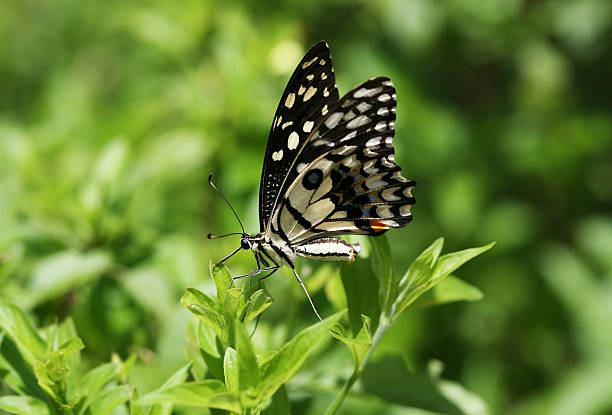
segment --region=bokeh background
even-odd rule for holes
[[[484,2],[469,0],[222,2],[197,0],[130,2],[116,1],[4,1],[0,7],[0,258],[0,296],[33,314],[41,326],[71,315],[86,346],[85,356],[90,365],[109,360],[111,353],[139,356],[130,380],[145,391],[155,388],[186,360],[188,313],[177,303],[186,286],[210,287],[207,265],[237,246],[237,239],[205,240],[206,233],[239,231],[230,211],[205,183],[210,171],[251,232],[258,231],[257,198],[262,158],[273,113],[290,73],[309,46],[324,38],[330,45],[341,94],[368,77],[391,76],[397,88],[396,159],[406,176],[417,180],[415,219],[407,228],[389,233],[396,272],[402,273],[417,254],[439,236],[445,236],[447,251],[498,241],[494,249],[461,269],[458,275],[483,290],[483,301],[410,310],[386,336],[376,359],[398,358],[408,373],[421,372],[432,358],[444,363],[444,377],[458,382],[484,399],[493,413],[530,414],[603,414],[612,412],[612,5],[608,0],[492,0]],[[255,338],[263,348],[276,347],[297,328],[312,323],[314,318],[297,284],[287,273],[270,279],[269,288],[277,302],[264,314]],[[345,351],[305,370],[290,389],[295,413],[315,413],[332,395],[319,395],[308,380],[321,379],[319,392],[348,374],[351,366]],[[321,311],[329,315],[335,306],[326,291],[338,289],[337,272],[311,262],[301,264]],[[252,256],[242,252],[229,263],[235,275],[253,267]],[[377,414],[397,405],[392,396],[376,401]],[[395,382],[389,395],[401,396],[410,385]],[[387,372],[379,369],[366,381],[383,382]],[[352,414],[367,408],[353,405]]]

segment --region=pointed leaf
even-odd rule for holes
[[[245,328],[240,322],[236,321],[235,326],[236,346],[238,354],[239,378],[240,391],[248,391],[255,388],[259,382],[260,370],[253,347]]]
[[[206,294],[195,288],[189,287],[183,295],[180,301],[183,306],[187,308],[192,304],[199,304],[200,306],[214,310],[216,310],[217,306],[214,300]]]
[[[243,324],[245,324],[254,319],[273,303],[272,299],[262,288],[253,294],[250,299],[249,303],[246,305],[247,309]]]
[[[410,266],[405,274],[402,278],[399,285],[399,290],[402,291],[411,286],[419,283],[422,279],[427,278],[430,272],[437,260],[440,254],[444,244],[444,238],[437,238],[430,246],[424,250]]]
[[[494,242],[487,245],[446,254],[438,258],[430,272],[425,276],[421,275],[417,275],[414,283],[405,287],[398,297],[394,305],[395,311],[393,318],[397,318],[402,312],[420,296],[466,262],[491,248],[494,244]]]
[[[27,362],[33,364],[35,359],[41,357],[45,352],[45,343],[36,331],[33,325],[25,314],[20,309],[13,305],[6,303],[0,299],[0,327],[6,334],[17,346]]]
[[[144,406],[137,403],[137,402],[139,398],[139,394],[136,388],[134,388],[132,394],[132,396],[130,402],[130,415],[145,415],[145,413]]]
[[[10,414],[27,415],[49,415],[49,409],[43,401],[29,396],[2,396],[0,399],[0,409]]]
[[[477,301],[483,298],[483,293],[476,287],[454,276],[450,275],[442,280],[430,290],[425,293],[416,300],[413,304],[416,306],[430,306],[459,301]]]
[[[189,375],[189,371],[192,366],[190,362],[189,364],[185,365],[175,372],[161,387],[156,390],[159,391],[178,385],[183,384]],[[157,403],[151,406],[149,411],[149,415],[171,415],[173,407],[172,403],[165,402],[163,403]],[[132,399],[137,400],[137,397]]]
[[[198,344],[202,358],[203,358],[210,372],[216,379],[220,380],[224,379],[223,364],[223,360],[218,345],[219,342],[213,330],[202,321],[198,321],[198,325],[197,336]]]
[[[328,330],[345,314],[346,310],[343,310],[303,330],[287,343],[269,360],[261,367],[261,380],[259,384],[259,398],[263,401],[270,397],[299,370],[304,363],[306,359],[322,339],[328,334]]]
[[[130,389],[128,385],[121,385],[104,391],[94,398],[89,406],[89,410],[92,414],[101,415],[105,415],[111,413],[114,409],[128,401],[130,397]]]
[[[216,287],[217,295],[217,302],[220,304],[224,304],[225,298],[227,292],[230,287],[230,282],[233,281],[229,271],[225,265],[221,265],[218,270],[213,270],[213,264],[211,261],[210,266],[210,271],[214,281]]]
[[[72,402],[77,402],[83,398],[85,399],[83,407],[89,404],[89,402],[102,387],[112,380],[118,369],[118,365],[115,363],[106,363],[92,369],[83,376],[77,384],[73,392]]]
[[[393,299],[397,291],[397,283],[394,276],[390,254],[390,248],[388,240],[385,235],[369,238],[371,242],[372,254],[372,268],[379,281],[379,303],[381,310],[387,313]]]
[[[355,367],[359,367],[363,359],[369,351],[372,343],[372,337],[370,329],[370,324],[371,320],[368,316],[362,315],[362,327],[354,338],[347,335],[344,329],[340,324],[336,324],[333,329],[332,334],[346,345],[349,349],[353,357],[355,363]]]
[[[230,392],[239,392],[240,388],[239,370],[238,353],[234,348],[228,347],[225,352],[223,363],[224,371],[225,383],[227,387]]]
[[[198,304],[189,304],[188,310],[194,314],[206,325],[211,328],[224,344],[227,344],[228,338],[228,333],[225,321],[217,312],[211,309],[203,307]]]
[[[147,394],[139,399],[140,404],[170,403],[178,405],[224,409],[229,411],[240,412],[240,401],[238,395],[229,391],[221,381],[215,380],[205,380],[201,381],[185,383],[172,387]]]

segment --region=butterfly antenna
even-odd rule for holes
[[[217,188],[213,183],[212,180],[212,172],[209,176],[208,180],[210,185],[219,195],[226,203],[228,205],[238,221],[240,225],[242,230],[242,234],[246,233],[242,223],[239,218],[236,212],[229,202],[225,197]],[[214,238],[210,238],[210,234],[208,239],[212,239]]]
[[[208,239],[216,239],[223,238],[228,236],[237,235],[243,235],[243,233],[235,232],[231,233],[230,233],[222,235],[215,235],[211,233],[210,232],[207,236]]]
[[[315,314],[321,322],[323,320],[319,314],[305,286],[303,282],[298,275],[296,269],[292,269],[298,281],[304,290],[312,308]]]

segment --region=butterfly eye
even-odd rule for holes
[[[250,249],[250,244],[245,238],[241,239],[241,248],[246,250],[249,249]]]

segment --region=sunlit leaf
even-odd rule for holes
[[[47,405],[42,400],[27,396],[0,396],[0,410],[6,411],[8,413],[22,415],[49,415],[50,413]]]
[[[139,399],[140,404],[170,403],[177,405],[223,409],[236,412],[240,412],[240,400],[238,395],[227,390],[226,386],[221,382],[217,380],[205,380],[201,381],[185,383],[175,386],[147,394]]]
[[[448,303],[458,301],[477,301],[483,298],[483,293],[476,287],[456,277],[449,275],[432,288],[417,299],[413,304],[416,306],[430,306]]]
[[[246,313],[244,319],[244,325],[250,321],[255,318],[259,315],[267,308],[272,305],[273,301],[271,297],[262,289],[260,289],[251,296],[249,301],[246,306]]]
[[[390,256],[390,248],[388,240],[384,234],[379,236],[370,238],[372,251],[372,265],[373,271],[379,281],[379,305],[382,310],[387,313],[391,303],[397,292],[397,283],[394,276],[392,264]]]
[[[89,407],[92,414],[101,415],[110,414],[114,409],[128,401],[130,398],[130,387],[127,385],[122,385],[105,390],[92,400]]]
[[[258,386],[260,399],[264,400],[270,397],[288,380],[297,372],[304,363],[307,358],[324,336],[328,335],[330,329],[346,312],[343,310],[328,317],[322,321],[311,326],[303,330],[287,343],[269,360],[261,367],[261,381]]]

